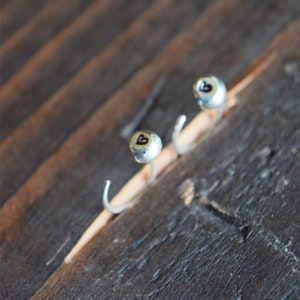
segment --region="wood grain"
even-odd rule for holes
[[[94,55],[103,48],[110,42],[112,38],[118,34],[122,28],[130,24],[135,17],[150,5],[151,1],[132,1],[130,10],[126,9],[128,5],[127,1],[123,0],[116,2],[109,0],[98,0],[81,15],[76,22],[71,24],[67,28],[48,43],[8,82],[1,88],[1,117],[2,121],[1,140],[14,130],[22,121],[40,105],[46,101],[52,94],[56,90],[73,77],[76,72]],[[122,14],[122,18],[117,23],[112,16]],[[72,53],[73,60],[68,57]],[[59,76],[53,76],[53,74],[59,74]]]
[[[49,0],[31,0],[30,2],[25,0],[12,0],[1,3],[1,11],[0,26],[1,30],[0,41],[0,46],[19,29],[25,24],[33,17],[42,9],[47,6],[50,2]]]
[[[0,158],[8,163],[2,167],[6,176],[1,184],[2,202],[19,187],[45,158],[58,148],[61,143],[101,104],[106,101],[113,91],[126,82],[126,78],[139,70],[150,56],[155,54],[165,43],[167,38],[176,33],[182,24],[174,23],[174,19],[182,19],[184,23],[188,23],[196,17],[195,10],[189,5],[180,5],[170,9],[175,1],[160,1],[133,23],[124,33],[101,52],[74,78],[52,97],[31,116],[12,134],[0,146]],[[167,26],[165,32],[158,31],[163,21]],[[125,113],[124,99],[120,99],[125,92],[121,91],[118,97],[122,103]],[[142,46],[144,49],[143,54],[135,55]],[[157,58],[155,65],[151,67],[153,71],[160,62]],[[142,83],[137,82],[137,88],[143,87]],[[124,59],[131,62],[123,65]],[[145,44],[145,38],[149,38],[149,43]],[[32,150],[32,144],[39,145]],[[55,141],[50,137],[55,135]],[[20,162],[16,163],[19,156]],[[120,70],[117,74],[114,70]],[[101,77],[101,85],[98,84]],[[102,121],[100,125],[106,125]],[[194,13],[188,14],[189,10]],[[133,109],[128,107],[127,111]],[[165,53],[165,57],[170,54]]]
[[[74,8],[66,11],[70,20],[55,19],[47,8],[56,7],[54,3],[43,8],[33,3],[27,20],[38,25],[39,15],[48,16],[51,30],[60,29],[35,40],[34,28],[28,30],[28,40],[33,39],[35,45],[29,52],[18,50],[17,46],[23,47],[17,31],[6,34],[15,41],[10,60],[23,58],[20,68],[7,64],[15,73],[1,89],[1,134],[0,155],[1,165],[0,188],[2,206],[0,211],[1,295],[3,299],[26,299],[34,295],[34,299],[164,298],[211,299],[228,298],[297,298],[299,282],[299,172],[299,50],[300,6],[297,0],[277,1],[270,0],[245,2],[241,0],[191,1],[168,0],[146,1],[125,1],[97,0],[82,12]],[[112,179],[111,195],[115,194],[140,167],[130,157],[126,142],[120,138],[120,132],[137,113],[160,78],[167,75],[167,84],[157,102],[140,126],[156,131],[166,143],[170,140],[173,123],[179,114],[186,113],[189,120],[198,113],[191,91],[191,85],[198,75],[216,73],[229,87],[269,51],[275,51],[277,60],[238,96],[241,104],[207,139],[192,152],[181,158],[150,187],[145,190],[137,206],[119,217],[87,246],[71,265],[62,264],[63,260],[85,230],[102,209],[100,198],[102,181]],[[194,183],[194,196],[190,206],[185,206],[179,188],[188,178]]]
[[[297,73],[286,72],[286,66],[298,60],[300,55],[295,52],[300,44],[298,22],[277,46],[281,54],[268,70],[258,77],[256,82],[240,95],[241,106],[225,121],[200,146],[185,157],[181,158],[171,171],[145,192],[138,205],[118,218],[108,229],[95,239],[75,263],[61,266],[32,299],[92,297],[112,299],[120,298],[163,299],[171,297],[178,299],[265,298],[276,299],[289,298],[296,299],[299,295],[300,278],[299,199],[300,184],[297,175],[300,171],[299,156],[299,119],[300,105],[295,103],[299,93],[299,78]],[[189,206],[184,206],[184,200],[180,195],[179,188],[187,179],[195,183],[195,197]],[[273,128],[279,135],[270,135],[268,128]],[[248,234],[243,235],[247,226]],[[284,51],[280,50],[286,44]]]
[[[1,85],[10,79],[43,45],[56,35],[58,35],[61,30],[75,19],[76,19],[93,0],[83,1],[85,0],[65,1],[54,1],[42,10],[14,34],[0,47],[1,73]]]

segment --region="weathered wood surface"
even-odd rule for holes
[[[1,8],[0,29],[1,27],[0,43],[1,45],[10,37],[15,33],[25,24],[30,21],[31,18],[51,2],[48,0],[33,0],[29,1],[23,0],[13,0],[11,1],[5,0],[1,2]]]
[[[300,249],[299,226],[300,214],[299,203],[300,181],[299,146],[300,132],[299,121],[300,105],[294,100],[299,98],[299,69],[289,70],[300,57],[295,51],[300,45],[298,21],[280,40],[275,49],[279,50],[277,59],[255,82],[240,95],[241,106],[214,131],[212,135],[186,157],[181,158],[171,171],[161,178],[143,194],[136,207],[121,216],[105,231],[99,235],[74,264],[61,266],[34,298],[38,299],[59,298],[84,298],[87,294],[92,298],[98,296],[105,298],[167,298],[172,295],[179,299],[190,299],[202,297],[206,299],[263,298],[275,299],[298,298],[300,290]],[[186,207],[180,191],[188,180],[195,185],[193,202]],[[267,128],[273,128],[277,134],[269,134]],[[282,45],[288,45],[281,51]]]
[[[295,298],[299,297],[300,216],[299,201],[300,184],[299,141],[299,93],[299,17],[300,6],[298,1],[245,1],[232,0],[196,3],[192,1],[142,1],[95,1],[91,5],[103,7],[103,11],[87,10],[56,36],[47,42],[1,89],[1,204],[1,291],[3,299],[25,299],[34,295],[35,299],[153,298]],[[183,157],[164,175],[145,191],[137,206],[120,216],[79,255],[71,265],[62,264],[64,258],[101,209],[100,197],[102,181],[112,179],[112,196],[140,167],[130,159],[126,143],[120,137],[120,131],[135,115],[160,77],[168,74],[167,84],[156,105],[141,126],[155,130],[165,141],[169,140],[174,120],[182,112],[190,118],[198,112],[191,94],[191,84],[197,76],[208,73],[218,74],[229,86],[270,50],[276,52],[276,60],[239,96],[240,106],[214,130],[212,134],[192,152]],[[195,183],[195,196],[190,206],[185,206],[178,187],[188,179]],[[244,242],[241,229],[250,233]],[[90,19],[92,13],[97,21]]]
[[[60,0],[58,1],[54,1],[43,9],[8,40],[4,44],[1,48],[0,58],[1,62],[1,85],[8,80],[49,40],[57,35],[59,38],[61,29],[63,29],[71,23],[93,0],[74,0],[72,1]]]
[[[119,33],[121,29],[131,23],[135,17],[150,5],[151,1],[139,1],[133,0],[131,3],[132,9],[127,9],[129,3],[124,0],[119,1],[115,3],[109,0],[100,0],[93,3],[91,7],[72,24],[62,33],[46,45],[36,54],[28,64],[23,68],[8,82],[1,88],[1,118],[3,122],[2,128],[1,139],[5,138],[13,130],[40,105],[44,102],[79,70],[92,56],[105,47],[113,37]],[[122,15],[117,23],[113,15],[117,16]],[[73,58],[70,62],[70,56],[71,52]],[[52,75],[60,73],[58,77]]]
[[[43,105],[6,139],[3,143],[0,152],[1,159],[7,163],[3,167],[6,171],[7,176],[1,187],[1,198],[5,199],[15,191],[42,161],[52,153],[72,131],[76,128],[101,104],[131,75],[145,64],[157,51],[165,45],[167,37],[172,38],[171,33],[175,34],[180,28],[174,19],[184,20],[180,25],[184,27],[184,23],[188,23],[188,15],[193,20],[196,16],[194,5],[176,7],[170,11],[173,1],[158,1],[152,8],[147,10],[140,18],[136,20],[118,37],[105,49],[89,62],[86,67]],[[145,78],[134,88],[141,89],[145,98],[151,86],[146,91],[142,83],[146,80],[154,82],[159,78],[153,76]],[[14,109],[13,113],[18,120],[18,114],[11,104],[12,99],[9,95],[8,103],[5,96],[6,84],[2,99],[4,108],[6,104]],[[161,61],[165,57],[170,55],[170,50],[163,53],[162,58],[156,60],[154,67],[148,66],[153,70]],[[7,114],[3,124],[9,126],[12,116],[3,110],[3,114]],[[123,92],[119,92],[118,97],[122,104],[125,111],[124,99],[125,87]],[[168,25],[164,32],[158,31],[162,24]],[[23,105],[26,99],[18,97],[18,101]],[[22,152],[22,162],[15,163]],[[32,149],[33,142],[39,144],[38,148]],[[128,107],[127,112],[134,113],[133,108]],[[33,102],[30,92],[27,100]],[[62,67],[59,61],[55,69]],[[43,138],[55,135],[55,139]],[[40,72],[44,74],[45,70],[40,67]],[[24,135],[24,130],[32,136]],[[14,153],[10,152],[14,143]],[[61,59],[65,60],[65,54],[62,54]],[[15,143],[18,139],[20,142],[17,147]],[[48,88],[47,80],[43,84]],[[32,89],[36,89],[38,85],[33,85]],[[141,48],[145,50],[140,54],[139,52]],[[107,125],[101,121],[100,126]],[[182,42],[188,42],[186,37]],[[165,66],[161,66],[156,73]],[[132,101],[140,96],[136,95]],[[49,72],[49,77],[54,73]],[[41,80],[39,75],[36,80]],[[53,63],[49,58],[49,64]],[[103,32],[107,30],[102,27]],[[189,11],[194,12],[189,15]],[[98,84],[101,79],[101,85]],[[116,13],[120,13],[118,9]]]

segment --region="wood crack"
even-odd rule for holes
[[[200,203],[207,208],[209,212],[213,213],[216,216],[221,219],[226,223],[234,226],[235,230],[239,232],[242,236],[244,241],[246,240],[251,230],[251,226],[248,225],[246,221],[235,215],[233,215],[228,212],[223,208],[216,202],[208,199],[210,198],[203,196],[200,199]]]

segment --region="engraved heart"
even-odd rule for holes
[[[208,83],[204,80],[203,80],[200,85],[199,90],[202,92],[209,93],[212,89],[212,85]]]
[[[148,143],[149,141],[150,140],[146,137],[145,136],[144,134],[140,134],[137,139],[136,142],[137,145],[144,145]]]

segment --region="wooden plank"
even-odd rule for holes
[[[101,182],[109,177],[113,180],[112,195],[141,167],[130,161],[126,143],[119,138],[119,133],[124,126],[137,112],[155,84],[162,75],[169,74],[168,85],[155,108],[150,113],[142,125],[155,130],[166,140],[170,134],[173,123],[178,114],[188,112],[189,117],[195,113],[196,106],[190,94],[191,84],[196,77],[204,73],[216,73],[229,83],[243,72],[260,56],[266,51],[271,40],[277,36],[299,13],[299,6],[296,1],[287,1],[283,3],[279,1],[266,1],[262,4],[258,1],[247,3],[237,0],[228,0],[217,2],[210,8],[182,33],[174,37],[182,26],[187,26],[192,18],[186,23],[180,23],[178,29],[173,24],[175,33],[169,33],[171,38],[165,40],[169,44],[155,56],[154,51],[147,62],[143,57],[139,63],[147,65],[143,66],[134,74],[125,75],[123,80],[116,88],[109,85],[109,76],[106,83],[112,91],[112,96],[91,115],[87,114],[84,119],[77,111],[73,116],[68,106],[62,108],[51,99],[52,105],[44,107],[46,114],[42,110],[36,112],[39,116],[34,120],[40,120],[40,116],[52,116],[48,126],[56,124],[54,120],[57,115],[61,123],[52,131],[47,128],[47,119],[45,123],[39,121],[36,126],[43,125],[42,131],[30,126],[23,131],[29,141],[35,137],[35,131],[39,137],[35,140],[33,148],[29,143],[23,148],[30,152],[40,147],[36,145],[41,143],[45,150],[34,152],[40,154],[31,160],[29,164],[23,164],[27,173],[23,178],[25,182],[15,194],[14,193],[22,182],[17,185],[10,198],[4,205],[0,211],[1,255],[3,262],[0,273],[5,275],[1,288],[6,298],[29,298],[60,265],[66,255],[86,228],[102,208],[99,199]],[[187,223],[191,225],[190,229],[199,226],[198,220],[217,234],[213,237],[218,239],[220,229],[225,227],[227,231],[219,245],[210,236],[206,234],[207,241],[211,248],[217,250],[224,249],[223,240],[240,241],[242,234],[236,234],[237,228],[236,223],[229,225],[224,224],[224,216],[219,218],[208,212],[196,218],[196,222],[188,220],[185,209],[181,207],[182,214],[175,212],[175,220],[168,216],[173,213],[169,210],[162,210],[158,215],[156,203],[150,203],[147,207],[138,206],[130,212],[117,220],[118,228],[124,227],[119,233],[124,237],[122,230],[135,230],[142,235],[148,230],[147,226],[160,221],[153,216],[149,219],[144,213],[137,213],[139,208],[157,214],[159,218],[168,220],[170,230],[178,225],[176,220],[186,217]],[[75,97],[77,92],[85,101],[89,91],[93,99],[88,106],[96,105],[91,102],[98,101],[99,105],[104,101],[105,97],[97,100],[97,93],[104,88],[99,86],[98,78],[86,77],[86,73],[90,75],[104,74],[98,65],[91,65],[68,88],[68,95]],[[69,272],[73,267],[63,265],[36,297],[42,299],[42,295],[51,298],[55,298],[55,293],[59,293],[60,288],[66,295],[73,289],[72,283],[65,282],[66,278],[58,285],[56,290],[48,291],[49,287],[59,278],[60,274],[65,274],[77,283],[81,271],[84,283],[86,279],[90,285],[89,276],[98,270],[94,268],[84,277],[88,270],[75,267],[73,277]],[[263,240],[259,235],[251,249],[255,251],[256,247],[261,245],[263,259],[271,264],[273,257],[279,267],[283,265],[284,260],[289,261],[295,251],[291,248],[283,246],[280,239],[277,248],[283,252],[291,250],[287,257],[282,258],[273,246],[269,252],[265,244],[274,242],[271,238]],[[278,277],[278,282],[285,288],[296,282],[293,271],[287,276],[286,286],[281,280],[286,272],[290,270],[290,266],[286,263],[286,269],[282,268],[272,277],[272,269],[263,268],[259,278],[267,277],[266,281]],[[174,205],[169,197],[176,196],[178,202],[178,194],[174,186],[175,182],[163,181],[157,183],[161,185],[161,195],[167,195],[166,207],[174,209]],[[198,244],[191,244],[193,251],[181,260],[174,260],[170,267],[178,276],[184,268],[184,258],[192,257],[199,248],[204,250],[205,241],[199,240]],[[95,248],[103,242],[104,235],[94,241],[90,249],[79,257],[80,261],[75,266],[84,265],[89,266],[91,257],[85,253],[92,253],[92,257],[98,257],[99,248]],[[13,156],[10,166],[22,171],[14,151],[23,145],[26,138],[19,142],[15,135],[15,145],[11,144],[9,148]],[[191,178],[196,181],[199,177],[190,170],[195,170],[196,166],[192,160],[185,171],[186,164],[178,165],[178,169],[171,171],[179,173],[174,178],[185,172],[191,172]],[[155,248],[155,241],[159,241],[161,236],[157,233],[162,228],[156,227],[149,242],[150,250]],[[130,65],[130,52],[128,48],[128,57],[121,58],[116,65],[116,71],[123,65]],[[220,273],[216,281],[224,275],[224,261],[231,262],[229,255],[219,264]],[[161,281],[154,281],[156,277],[164,283],[166,279],[162,271],[154,276],[153,284],[159,285]],[[197,184],[199,194],[210,182],[200,180]],[[68,122],[72,120],[71,116],[83,118],[78,122],[74,120],[74,127],[64,130],[69,126]],[[89,290],[89,298],[96,297],[99,291],[96,286]],[[182,227],[178,228],[179,236],[184,236],[186,229],[184,221]],[[280,47],[286,43],[291,46],[291,34],[287,33],[285,43],[281,42]],[[110,244],[111,254],[120,253],[120,248],[114,248]],[[148,35],[161,39],[146,26]],[[231,207],[225,207],[230,216],[226,220],[235,220],[231,215]],[[107,260],[107,267],[113,271],[116,267]],[[231,176],[230,169],[220,170],[227,176]],[[150,259],[149,263],[153,271],[158,267],[154,260],[153,266]],[[178,5],[170,13],[180,10],[181,2],[177,1]],[[165,14],[161,14],[157,22],[164,22]],[[236,149],[231,146],[232,153],[243,149],[243,145]],[[293,67],[287,67],[287,71],[292,70],[291,76],[296,76]],[[248,251],[250,262],[255,261],[255,257],[251,257],[252,251]],[[20,151],[25,161],[29,157],[27,153]],[[118,280],[109,286],[118,289]],[[127,251],[124,255],[124,267],[129,255]],[[135,227],[136,223],[140,226],[141,218],[144,219],[143,227]],[[220,139],[219,152],[223,145],[224,137]],[[158,194],[151,192],[153,199],[144,200],[155,200]],[[53,142],[56,146],[49,151],[45,145],[52,147]],[[103,259],[107,254],[98,258],[102,263],[106,263]],[[230,251],[236,249],[231,245],[226,245]],[[179,162],[191,159],[190,154]],[[105,234],[110,235],[114,224]],[[109,65],[115,60],[111,59],[106,67],[109,71]],[[198,213],[203,207],[197,203],[200,209],[195,208]],[[75,88],[75,93],[71,95],[71,87]],[[202,13],[202,3],[197,13]],[[261,154],[267,156],[267,148]],[[135,271],[135,276],[145,283],[139,276]],[[83,109],[84,105],[79,104],[79,110]],[[131,243],[138,246],[138,240]],[[212,265],[208,264],[207,269],[212,269]],[[126,270],[118,273],[121,277]],[[105,63],[104,58],[97,63]],[[181,199],[176,209],[183,203]],[[218,211],[208,208],[218,215]],[[186,240],[179,243],[183,247]],[[104,280],[107,287],[111,283]],[[252,268],[257,265],[248,263]],[[190,99],[190,101],[181,101],[181,99]],[[146,202],[141,198],[141,205]],[[250,238],[254,229],[251,227]],[[139,235],[132,235],[133,240]],[[62,101],[64,97],[56,96]],[[244,121],[250,117],[246,114]],[[232,15],[232,11],[240,13]],[[141,45],[141,53],[145,49]],[[248,99],[254,98],[252,93]],[[13,183],[13,175],[9,182]],[[47,134],[44,139],[42,132]],[[46,142],[47,137],[52,143]],[[210,286],[216,287],[211,281]],[[128,293],[136,292],[129,289]],[[248,218],[240,219],[246,222]],[[170,253],[170,243],[167,249]],[[241,253],[235,253],[236,258]],[[69,101],[70,106],[75,102]],[[200,233],[196,231],[196,238]],[[120,243],[116,239],[114,244]],[[114,261],[118,264],[123,261]],[[242,130],[241,121],[239,129]],[[174,19],[174,24],[179,20]],[[87,290],[82,289],[82,294]],[[206,177],[208,173],[202,173]],[[279,193],[285,193],[284,189]],[[164,257],[158,254],[158,258]],[[121,221],[124,225],[119,226]],[[73,296],[77,297],[76,291]],[[92,84],[88,85],[90,79]],[[79,84],[77,89],[75,83]],[[64,133],[60,134],[62,128]],[[116,51],[114,55],[120,53]]]
[[[136,23],[129,31],[127,35],[135,37],[129,45],[127,36],[114,44],[92,62],[74,79],[35,113],[0,146],[0,159],[6,163],[2,166],[3,178],[0,183],[1,189],[1,198],[3,202],[16,191],[19,186],[26,180],[43,160],[49,156],[80,123],[100,104],[106,99],[118,85],[125,81],[128,75],[136,69],[158,49],[152,46],[145,48],[145,56],[140,55],[144,60],[137,59],[134,54],[145,42],[144,38],[153,34],[153,40],[158,39],[157,48],[162,46],[165,36],[158,40],[160,32],[156,35],[157,28],[151,31],[152,25],[146,25],[141,22]],[[281,17],[278,22],[266,28],[268,32],[259,43],[263,48],[272,32],[274,33],[287,21],[280,6],[278,12]],[[179,114],[181,109],[187,109],[189,114],[193,113],[193,104],[187,108],[183,107],[186,102],[179,102],[175,112],[173,117],[167,120],[167,124],[162,123],[162,126],[172,128],[172,120]],[[169,53],[165,52],[165,56],[151,66],[152,79],[159,75],[162,66],[161,61],[166,59]],[[190,91],[190,87],[187,85],[169,97],[183,99],[186,93]],[[207,35],[192,43],[214,43],[211,37]],[[160,11],[160,20],[167,21],[167,16],[163,20],[165,12],[162,12],[163,5],[158,5],[158,9],[154,8],[153,13]],[[236,51],[231,57],[233,63],[240,51],[233,42],[230,51]],[[120,69],[120,65],[124,65],[123,58],[130,63],[128,68],[121,68],[120,74],[115,74],[115,69]],[[211,72],[212,68],[208,65],[214,62],[206,60],[209,63],[202,62],[201,67]],[[181,7],[188,19],[188,10],[193,11],[189,5]],[[183,47],[177,41],[170,45],[169,51],[176,45],[177,49]],[[177,14],[173,18],[174,26],[178,26],[176,21],[181,16]],[[134,114],[133,103],[128,108],[129,113]],[[217,26],[207,18],[208,24],[203,26]],[[137,35],[133,34],[139,27],[143,28]],[[200,25],[197,32],[200,36],[203,30]],[[185,32],[186,37],[180,43],[191,39]],[[218,59],[225,57],[221,49]],[[214,73],[221,73],[217,64]],[[288,14],[294,15],[294,10],[286,10]],[[203,49],[196,48],[201,50],[203,55],[209,55]],[[229,79],[233,79],[236,73],[231,73]],[[242,36],[236,36],[234,40],[236,42]],[[194,80],[191,76],[187,82],[191,82]],[[32,144],[39,145],[32,150]],[[153,14],[149,13],[149,17],[154,19]],[[219,34],[219,39],[223,38],[223,34]],[[150,30],[145,34],[142,30]],[[250,64],[245,59],[245,65]],[[197,69],[194,74],[200,74]],[[174,92],[168,91],[166,95]],[[186,54],[181,54],[180,59]],[[173,27],[169,25],[173,33]],[[230,43],[226,46],[230,49]],[[136,44],[136,48],[130,47]],[[227,71],[235,71],[231,68]],[[110,80],[114,75],[114,81]],[[100,84],[98,78],[102,78]],[[95,79],[93,84],[91,78]],[[123,104],[125,100],[120,99]],[[153,125],[145,123],[146,126]],[[65,121],[68,115],[68,122]],[[252,57],[258,52],[254,52]],[[161,127],[160,132],[164,132]],[[191,14],[191,18],[195,15]]]
[[[8,0],[1,0],[0,3],[1,8]]]
[[[198,11],[193,3],[187,2],[180,4],[176,1],[159,1],[137,19],[118,37],[94,58],[75,77],[44,104],[5,140],[0,146],[0,158],[4,163],[2,167],[3,176],[0,181],[1,199],[2,203],[19,188],[22,183],[27,179],[43,160],[56,150],[59,146],[99,105],[104,103],[111,94],[154,56],[163,47],[167,41],[171,40],[178,31],[191,23],[205,8],[208,2],[202,2],[202,5],[198,5]],[[127,106],[127,112],[134,114],[134,108]],[[157,59],[152,69],[162,63]],[[159,30],[163,23],[166,27],[164,31]],[[136,55],[142,47],[143,51],[138,55]],[[123,109],[125,114],[125,108],[123,103]],[[177,22],[178,18],[182,22]],[[32,145],[37,145],[33,149]],[[170,55],[166,52],[165,56]],[[145,43],[146,39],[150,41]]]
[[[68,1],[64,0],[62,1],[54,1],[43,9],[1,46],[0,50],[1,72],[1,85],[11,78],[13,74],[21,68],[26,62],[30,58],[48,41],[53,37],[59,33],[61,29],[62,29],[75,19],[93,0],[84,0]]]
[[[117,2],[109,0],[98,0],[74,22],[48,43],[8,82],[0,89],[1,95],[1,140],[8,136],[14,129],[40,105],[46,101],[54,92],[74,76],[74,75],[91,57],[104,48],[122,29],[130,24],[136,16],[148,7],[153,1],[142,1],[132,0],[129,10],[127,1],[121,0]],[[70,53],[72,53],[72,60],[70,60]],[[115,23],[115,19],[120,20]],[[118,17],[122,14],[122,18]]]
[[[241,106],[226,120],[196,149],[178,160],[177,164],[153,186],[148,188],[140,199],[139,204],[116,219],[114,223],[92,242],[82,255],[72,264],[63,264],[32,299],[106,298],[111,299],[121,298],[128,299],[136,298],[217,299],[247,298],[254,299],[298,299],[300,295],[300,248],[299,225],[300,216],[299,195],[300,188],[299,175],[300,168],[299,85],[299,20],[275,44],[278,54],[277,60],[250,86],[240,96]],[[191,204],[185,206],[181,191],[182,185],[188,180],[194,184],[194,196]]]
[[[36,14],[44,7],[49,4],[50,0],[31,0],[30,2],[25,0],[12,0],[6,1],[2,4],[1,11],[0,26],[1,30],[0,41],[0,45],[1,45],[20,28],[30,20]]]

